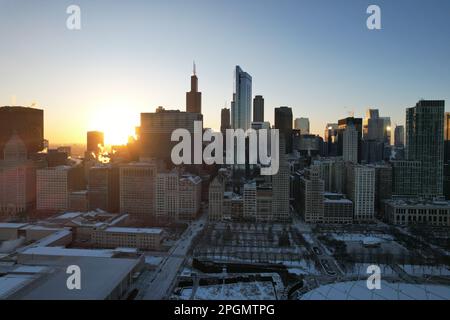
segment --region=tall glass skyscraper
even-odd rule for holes
[[[251,126],[251,112],[252,90],[252,77],[241,69],[240,66],[236,66],[235,73],[234,93],[233,97],[233,101],[231,105],[231,109],[232,129],[241,129],[248,130]]]
[[[442,195],[443,187],[443,172],[444,150],[444,121],[445,101],[441,100],[422,100],[417,103],[415,107],[408,108],[406,114],[406,150],[407,160],[412,161],[419,161],[421,165],[420,180],[421,194],[431,196]]]

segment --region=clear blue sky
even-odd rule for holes
[[[15,100],[17,105],[29,105],[35,100],[45,111],[45,136],[52,142],[84,142],[85,130],[114,126],[121,117],[125,128],[132,133],[131,125],[138,124],[140,111],[154,111],[157,105],[184,110],[193,60],[197,62],[200,89],[203,93],[203,108],[206,125],[217,129],[220,124],[220,109],[231,101],[234,65],[238,64],[253,77],[253,93],[264,95],[266,103],[266,118],[273,123],[273,107],[291,105],[295,117],[310,117],[313,132],[321,134],[327,122],[335,122],[353,110],[356,116],[363,116],[367,107],[379,108],[381,116],[391,116],[393,123],[404,124],[405,109],[421,98],[450,100],[450,0],[415,1],[315,0],[148,0],[144,1],[82,0],[42,0],[38,1],[0,0],[0,105],[8,105]],[[371,31],[366,28],[366,10],[369,4],[378,4],[382,11],[382,31]],[[66,7],[77,3],[81,8],[82,31],[69,31],[66,27]]]

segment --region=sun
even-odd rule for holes
[[[127,143],[130,136],[135,136],[135,128],[139,123],[139,113],[133,109],[122,104],[118,103],[113,104],[109,103],[101,106],[95,107],[91,113],[90,120],[89,130],[95,130],[104,132],[105,145],[109,146],[114,145],[122,145]]]

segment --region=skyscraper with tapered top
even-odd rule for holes
[[[251,112],[252,90],[252,77],[241,69],[240,66],[236,66],[235,73],[235,79],[234,88],[233,101],[231,105],[231,118],[232,122],[231,124],[233,129],[241,129],[246,130],[251,127]]]
[[[198,91],[198,78],[196,74],[196,66],[194,61],[193,68],[193,74],[191,77],[191,91],[186,93],[186,111],[190,113],[201,113],[201,92]]]

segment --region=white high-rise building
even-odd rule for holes
[[[357,165],[350,164],[347,169],[347,196],[353,201],[354,209],[354,220],[358,222],[369,222],[374,220],[375,189],[375,168],[367,166]]]
[[[224,202],[225,182],[225,178],[220,174],[215,177],[212,181],[209,186],[209,200],[208,217],[210,221],[219,221],[223,219],[224,213]]]
[[[4,159],[0,161],[0,216],[14,216],[19,213],[22,213],[33,207],[36,194],[36,170],[32,161],[27,159],[27,150],[25,145],[17,134],[13,134],[8,142],[4,145]]]
[[[195,218],[199,212],[201,207],[201,178],[190,174],[185,174],[181,175],[177,170],[169,172],[158,173],[156,177],[156,188],[155,192],[156,210],[156,215],[158,218],[174,220],[191,220]]]
[[[243,198],[243,215],[245,219],[256,219],[257,211],[257,188],[255,180],[250,182],[244,185]]]
[[[36,173],[36,178],[37,182],[36,187],[36,206],[37,210],[46,211],[63,211],[69,209],[69,196],[73,188],[75,176],[74,168],[67,166],[60,166],[48,168],[38,169]]]
[[[358,161],[358,132],[353,126],[349,126],[344,130],[343,137],[343,157],[344,161],[353,163],[357,163]]]
[[[321,169],[319,165],[312,165],[311,167],[305,170],[305,176],[301,179],[300,183],[301,187],[301,203],[302,213],[306,223],[324,223],[324,181],[321,177]]]

